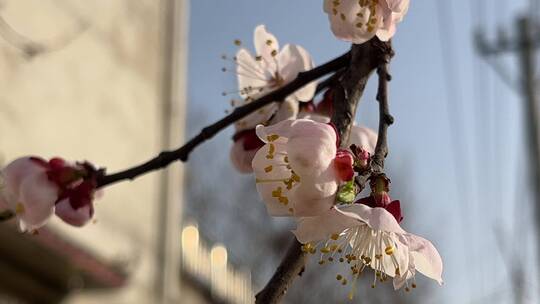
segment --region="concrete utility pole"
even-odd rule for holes
[[[518,53],[520,64],[520,78],[517,83],[521,86],[518,89],[523,99],[523,109],[527,144],[528,146],[526,150],[529,167],[529,184],[531,188],[533,196],[533,222],[536,226],[536,242],[537,262],[540,267],[540,139],[538,94],[535,85],[536,80],[535,75],[535,51],[540,45],[540,35],[539,24],[535,24],[534,15],[529,15],[518,18],[516,36],[514,39],[508,39],[504,35],[500,35],[497,41],[493,43],[488,42],[482,33],[477,33],[476,38],[477,49],[481,56],[486,57],[493,57],[503,53]],[[518,278],[516,285],[516,303],[523,303],[522,286],[519,286],[522,278]]]

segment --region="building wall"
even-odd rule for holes
[[[161,1],[147,0],[6,0],[0,2],[0,15],[14,30],[40,44],[34,45],[13,35],[4,23],[0,43],[0,160],[7,161],[22,155],[34,154],[49,158],[57,155],[73,160],[88,160],[112,172],[137,164],[158,153],[166,142],[163,129],[163,50],[162,45],[164,12]],[[102,198],[96,201],[96,222],[81,228],[73,228],[55,219],[50,225],[56,231],[104,260],[124,267],[130,274],[127,286],[123,289],[89,294],[83,289],[68,298],[67,303],[95,303],[96,299],[112,303],[155,303],[156,253],[158,234],[159,183],[160,175],[153,173],[131,182],[126,182],[104,189]],[[183,121],[185,100],[180,96],[173,121]],[[172,197],[181,197],[181,185],[179,181]],[[180,222],[171,226],[176,228],[179,237]],[[30,56],[35,49],[45,51]],[[177,244],[167,250],[177,250]],[[175,140],[182,141],[182,133]],[[176,219],[181,218],[176,209]],[[174,168],[180,172],[181,165]]]

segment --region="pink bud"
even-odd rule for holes
[[[348,150],[339,149],[336,154],[334,161],[334,165],[338,176],[342,181],[351,181],[354,176],[354,172],[353,168],[354,160],[353,156]]]

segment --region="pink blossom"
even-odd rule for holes
[[[396,290],[404,285],[413,277],[416,270],[442,284],[442,261],[437,251],[430,242],[418,236],[408,233],[401,228],[393,215],[384,208],[378,207],[373,208],[363,204],[354,204],[340,207],[334,207],[322,215],[302,218],[298,223],[297,229],[293,231],[299,242],[304,243],[304,250],[312,253],[316,253],[316,243],[323,244],[319,249],[323,255],[321,259],[322,263],[326,254],[336,256],[331,259],[347,260],[350,265],[350,274],[353,280],[361,274],[367,266],[375,271],[375,283],[378,279],[383,281],[390,277],[394,278],[394,283]]]
[[[233,106],[237,107],[248,103],[293,81],[299,73],[313,68],[313,62],[308,52],[300,46],[292,44],[287,44],[281,50],[278,41],[274,35],[267,31],[264,25],[260,25],[255,28],[254,35],[254,40],[256,55],[254,56],[245,48],[239,49],[235,57],[237,69],[239,92],[243,100],[233,100]],[[287,119],[297,118],[299,110],[299,102],[308,102],[314,97],[316,83],[312,82],[292,94],[280,103],[272,103],[252,113],[235,123],[236,134],[249,130],[253,130],[258,124],[271,125]],[[234,167],[242,173],[252,173],[251,162],[255,153],[259,147],[246,148],[246,145],[235,140],[230,155]],[[246,140],[240,137],[240,141]]]
[[[354,43],[360,44],[365,42],[376,36],[383,41],[388,41],[395,33],[397,23],[401,22],[408,10],[409,4],[409,0],[324,0],[324,10],[328,15],[334,35],[340,39]]]
[[[337,151],[335,130],[329,125],[305,119],[286,120],[269,127],[258,126],[256,130],[259,137],[265,144],[256,154],[253,160],[253,167],[256,178],[257,188],[267,207],[270,214],[276,216],[308,216],[315,215],[330,209],[333,205],[339,181],[334,164],[334,160]]]
[[[71,164],[60,158],[54,158],[48,161],[38,157],[22,157],[13,161],[1,170],[2,183],[0,190],[0,206],[13,211],[19,220],[21,231],[33,231],[44,225],[55,212],[64,220],[73,225],[79,226],[84,224],[78,216],[79,221],[67,220],[65,218],[73,218],[66,209],[66,202],[70,203],[74,213],[87,213],[91,216],[93,212],[92,200],[96,185],[95,181],[96,171],[92,165],[88,163]],[[56,210],[57,205],[60,205],[60,210]]]

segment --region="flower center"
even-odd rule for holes
[[[323,265],[328,262],[332,262],[336,260],[340,262],[349,264],[349,278],[353,283],[352,291],[348,294],[351,300],[354,296],[356,285],[356,281],[367,266],[371,267],[374,271],[374,277],[371,287],[375,288],[377,281],[382,282],[387,281],[389,277],[400,276],[400,269],[397,255],[398,243],[395,241],[392,233],[379,230],[374,230],[366,225],[360,225],[346,230],[340,234],[334,234],[327,240],[314,245],[310,243],[303,245],[302,250],[307,253],[315,254],[318,248],[320,252],[319,264]],[[339,274],[335,277],[343,285],[347,285],[348,280],[345,275]]]

